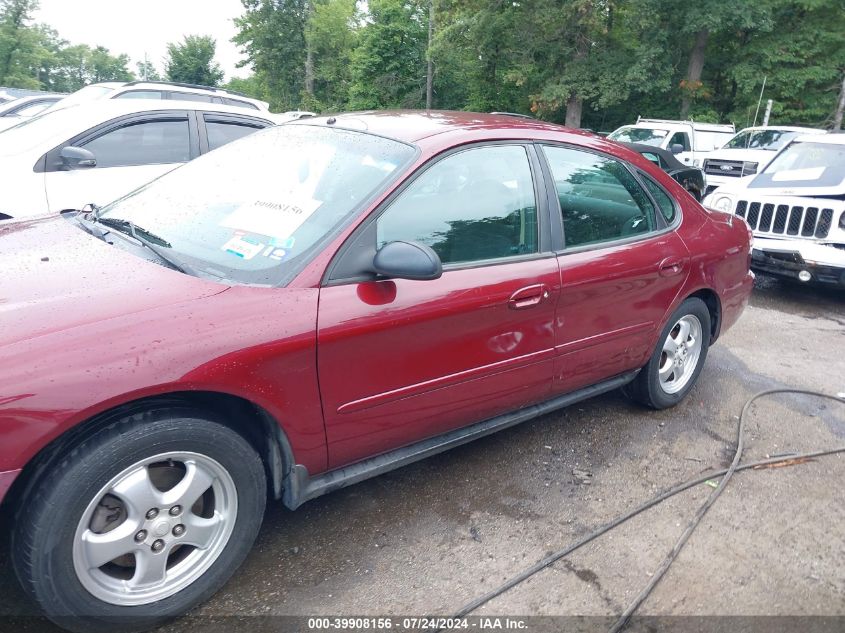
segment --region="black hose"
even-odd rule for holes
[[[803,453],[740,464],[744,445],[744,429],[746,416],[752,404],[761,397],[781,393],[803,394],[832,400],[845,405],[845,399],[827,394],[803,389],[779,388],[760,392],[751,397],[744,405],[739,418],[736,451],[729,468],[709,473],[675,486],[590,533],[571,545],[548,556],[508,580],[498,587],[466,604],[454,614],[455,619],[465,616],[566,556],[637,515],[686,490],[711,479],[723,477],[719,484],[701,506],[647,585],[630,604],[610,630],[613,633],[620,631],[662,578],[706,513],[720,495],[735,472],[762,466],[794,460],[825,456],[845,452],[845,446],[827,450]]]

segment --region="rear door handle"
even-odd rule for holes
[[[550,297],[550,289],[544,284],[538,284],[519,289],[511,295],[508,301],[508,307],[515,310],[531,308],[540,304]]]
[[[665,277],[672,276],[681,273],[683,269],[683,260],[676,258],[666,258],[659,264],[659,274]]]

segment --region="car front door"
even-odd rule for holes
[[[55,212],[67,209],[78,209],[89,203],[103,205],[124,195],[195,157],[199,153],[195,120],[192,113],[180,110],[123,117],[97,127],[73,138],[48,153],[45,162],[45,185],[49,210]],[[61,157],[62,150],[67,146],[78,147],[92,153],[96,164],[71,165]]]
[[[665,191],[653,180],[632,170],[621,161],[601,154],[560,146],[543,146],[542,153],[546,159],[559,207],[557,214],[563,230],[563,247],[558,254],[562,285],[556,320],[556,360],[554,393],[564,393],[590,385],[643,365],[651,351],[653,339],[689,272],[689,251],[674,229],[680,221],[679,210]]]
[[[537,191],[539,164],[533,148],[516,143],[472,147],[450,154],[429,165],[360,227],[333,264],[321,292],[318,321],[318,368],[331,467],[336,467],[546,399],[550,391],[554,351],[554,319],[559,290],[559,270],[549,246],[547,201]],[[355,276],[361,254],[398,240],[428,244],[443,262],[443,275],[439,279],[422,281]]]

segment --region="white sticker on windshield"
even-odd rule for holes
[[[237,209],[220,223],[221,226],[247,232],[268,236],[278,241],[287,239],[321,206],[322,202],[314,199],[306,199],[281,203],[259,200],[243,205]]]
[[[772,182],[795,181],[813,181],[821,179],[825,169],[824,165],[819,167],[781,171],[772,174]]]
[[[240,234],[236,234],[220,248],[222,250],[246,260],[250,260],[265,248],[265,244],[252,239]]]

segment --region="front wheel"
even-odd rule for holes
[[[695,297],[686,299],[672,315],[661,333],[657,346],[650,359],[637,376],[625,389],[626,394],[636,401],[655,409],[663,409],[673,406],[682,400],[692,387],[700,374],[708,352],[711,328],[711,320],[709,310],[703,301]]]
[[[155,626],[186,611],[208,598],[226,582],[248,553],[260,525],[265,505],[266,487],[264,468],[255,450],[237,433],[199,412],[185,409],[167,409],[119,419],[73,448],[21,502],[12,540],[13,561],[21,582],[49,617],[65,628],[78,631],[135,631]]]

